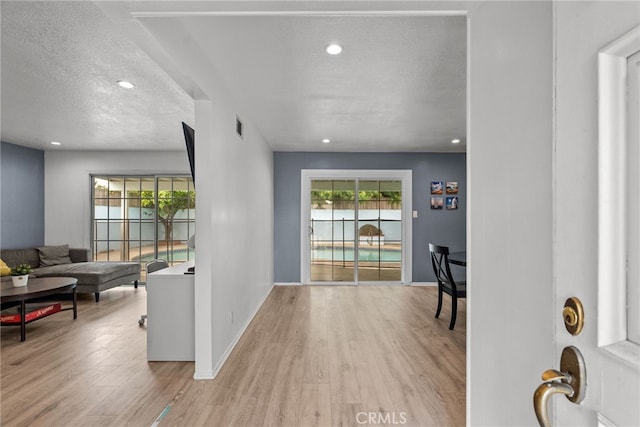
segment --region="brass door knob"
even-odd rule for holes
[[[573,336],[580,334],[584,325],[584,310],[581,301],[575,297],[571,297],[566,300],[562,314],[567,331]]]
[[[583,356],[577,348],[571,346],[563,349],[560,364],[560,370],[553,369],[545,371],[542,375],[543,382],[538,386],[534,393],[533,403],[536,416],[541,427],[550,427],[551,423],[548,412],[548,401],[551,396],[555,394],[563,394],[570,401],[577,404],[581,403],[584,398],[586,390],[586,373]]]

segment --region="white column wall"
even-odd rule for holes
[[[243,122],[243,139],[235,133],[235,110],[221,91],[213,100],[196,100],[196,190],[199,195],[196,217],[196,367],[194,377],[198,379],[214,378],[217,373],[273,286],[273,153],[248,121]]]
[[[510,2],[501,1],[470,4],[469,61],[470,66],[468,147],[468,244],[469,248],[468,287],[468,412],[467,423],[476,426],[511,426],[537,425],[532,404],[532,395],[540,380],[540,373],[553,366],[552,287],[552,88],[552,10],[550,2]]]
[[[199,379],[213,378],[214,374],[213,343],[213,306],[212,265],[211,258],[213,242],[209,236],[213,236],[213,208],[215,199],[208,182],[200,177],[209,175],[207,166],[213,163],[213,151],[200,141],[211,141],[213,132],[212,105],[209,100],[196,100],[195,105],[195,121],[194,130],[197,129],[195,141],[196,172],[198,179],[195,180],[196,194],[203,193],[198,198],[198,205],[201,209],[196,210],[196,236],[195,240],[196,248],[195,261],[197,268],[194,291],[195,297],[195,367],[194,378]]]
[[[210,211],[196,212],[198,239],[202,237],[210,240],[210,252],[208,261],[211,266],[211,278],[209,283],[197,281],[195,286],[204,287],[210,286],[212,290],[212,324],[213,342],[212,349],[213,371],[215,375],[255,313],[273,287],[273,157],[271,151],[248,122],[244,121],[244,138],[240,139],[235,133],[235,115],[231,106],[216,98],[212,103],[211,127],[213,135],[204,148],[199,140],[196,150],[210,159],[210,165],[198,169],[196,181],[204,180],[211,195]],[[201,236],[199,226],[201,219],[210,223],[210,235]],[[196,116],[200,117],[200,104],[196,104]]]
[[[190,174],[188,159],[186,151],[145,152],[115,151],[106,152],[88,151],[45,151],[45,245],[68,244],[72,247],[91,248],[91,187],[90,174],[114,174],[133,175],[164,174]]]

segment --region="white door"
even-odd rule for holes
[[[585,61],[585,76],[575,76],[584,70],[578,65],[559,59],[556,64],[556,127],[554,229],[555,330],[556,352],[554,369],[558,369],[562,350],[570,346],[577,348],[584,357],[586,382],[583,401],[579,404],[572,403],[561,394],[553,395],[549,400],[553,413],[550,417],[554,425],[597,425],[640,426],[640,340],[638,336],[639,313],[638,246],[640,242],[638,200],[640,193],[638,135],[638,112],[640,27],[636,27],[600,50],[594,49],[591,58],[598,58],[597,70],[586,70],[589,64],[596,66],[595,61]],[[579,335],[572,336],[565,327],[562,311],[565,300],[571,297],[578,297],[584,303],[584,328]],[[590,142],[596,140],[598,147],[596,163]],[[599,82],[598,92],[593,87],[597,75]],[[592,192],[585,186],[584,181],[591,184]],[[562,50],[563,33],[558,44]],[[561,58],[565,51],[560,51],[556,57]]]

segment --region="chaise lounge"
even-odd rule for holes
[[[107,290],[114,287],[133,282],[136,289],[140,278],[140,264],[136,262],[90,262],[90,251],[86,249],[79,249],[69,248],[67,244],[59,246],[46,246],[37,248],[15,249],[0,249],[0,258],[10,267],[24,263],[31,265],[33,269],[33,275],[37,277],[73,277],[78,280],[77,287],[77,293],[94,293],[96,302],[99,302],[100,292]]]

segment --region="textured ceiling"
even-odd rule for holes
[[[51,149],[50,141],[60,141],[63,145],[55,149],[117,150],[177,150],[185,148],[180,120],[193,122],[193,100],[131,40],[115,31],[113,25],[100,9],[90,2],[21,2],[1,1],[1,61],[2,141],[43,149]],[[125,90],[114,83],[120,79],[129,80],[138,85],[132,90]]]
[[[236,99],[245,120],[252,121],[274,150],[329,151],[464,151],[466,83],[466,18],[462,16],[344,16],[301,15],[227,16],[184,16],[169,19],[180,24],[184,39],[196,44]],[[153,17],[133,19],[129,12],[142,3],[148,11],[156,2],[106,2],[99,7],[87,2],[2,2],[2,141],[51,150],[49,141],[60,140],[64,145],[60,149],[82,149],[181,150],[184,146],[179,121],[193,122],[193,99],[184,91],[194,92],[185,82],[191,71],[162,57],[162,32],[170,30]],[[344,52],[334,58],[323,51],[327,43],[337,41],[344,45]],[[113,84],[120,78],[134,81],[138,87],[129,92]],[[462,138],[463,144],[451,145],[451,138]],[[332,138],[332,144],[320,144],[322,138]],[[182,84],[178,85],[157,63]]]
[[[219,75],[232,90],[240,104],[275,150],[296,150],[300,147],[344,151],[435,151],[465,149],[450,143],[451,139],[465,137],[466,83],[466,17],[356,16],[329,17],[317,16],[293,16],[209,17],[181,18],[183,28],[188,29],[190,40],[195,40]],[[336,56],[328,55],[323,49],[331,42],[339,42],[344,48],[343,53]],[[331,144],[323,147],[322,138],[331,138]],[[148,24],[153,18],[142,21]]]

